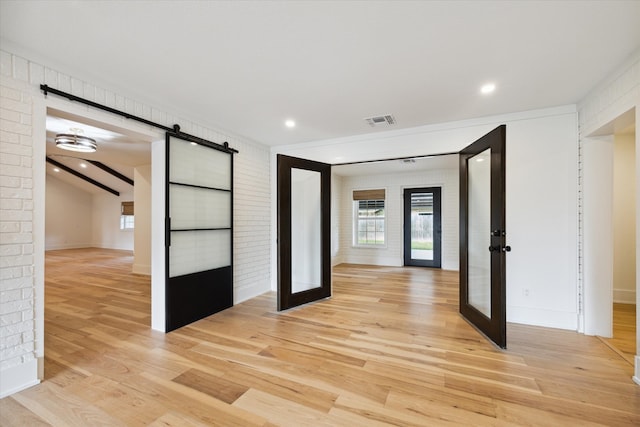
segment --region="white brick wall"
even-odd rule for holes
[[[634,106],[640,96],[640,51],[630,58],[629,62],[619,69],[619,72],[615,73],[592,91],[578,106],[580,133],[580,137],[583,138]]]
[[[42,257],[34,253],[34,248],[43,247],[44,230],[34,236],[34,224],[44,223],[43,219],[34,217],[34,176],[44,176],[44,159],[39,159],[34,167],[34,148],[44,141],[34,141],[35,127],[45,125],[34,121],[34,100],[44,99],[38,85],[45,83],[54,88],[169,126],[179,122],[182,131],[220,143],[226,141],[240,152],[235,157],[234,184],[234,256],[235,270],[234,283],[236,303],[269,290],[270,280],[270,213],[269,150],[265,146],[229,133],[205,127],[119,94],[4,51],[0,51],[0,290],[0,397],[30,385],[37,381],[30,365],[41,352],[43,332],[41,326],[43,315],[37,312],[38,301],[43,301],[43,285],[36,283],[39,271],[43,271]],[[57,106],[67,102],[57,98]]]
[[[2,55],[2,61],[0,87],[0,282],[0,373],[15,366],[35,360],[34,295],[33,216],[33,175],[32,170],[31,125],[32,101],[25,85],[6,78],[14,69],[4,63],[8,56]],[[24,72],[19,66],[19,73]]]
[[[459,215],[458,208],[459,186],[458,169],[450,170],[430,170],[413,173],[405,173],[389,175],[373,175],[350,177],[342,177],[340,208],[340,234],[339,253],[337,257],[341,262],[398,266],[403,265],[403,188],[412,188],[438,186],[442,188],[442,269],[457,270],[459,265],[458,221]],[[352,201],[352,190],[358,189],[386,188],[386,236],[387,244],[385,248],[359,248],[352,245],[353,222]]]

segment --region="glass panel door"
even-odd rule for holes
[[[481,138],[460,152],[460,313],[499,347],[506,348],[506,254],[511,248],[506,245],[505,214],[505,154],[506,126],[502,125]]]
[[[330,224],[331,178],[331,167],[327,164],[281,155],[277,156],[278,169],[277,183],[278,189],[278,310],[283,310],[331,296]]]
[[[166,154],[167,172],[166,195],[166,256],[167,260],[166,303],[166,332],[171,331],[233,305],[232,250],[232,186],[233,154],[200,141],[194,141],[169,132],[166,137],[167,150]]]
[[[404,264],[410,266],[441,267],[441,190],[439,187],[404,189]]]

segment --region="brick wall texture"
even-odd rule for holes
[[[44,96],[39,89],[40,84],[45,83],[54,88],[169,126],[179,122],[183,131],[216,142],[227,142],[240,152],[235,156],[234,185],[234,285],[236,293],[248,297],[270,289],[270,157],[268,147],[229,133],[200,125],[116,93],[107,90],[5,51],[0,51],[0,372],[31,361],[36,357],[36,348],[43,343],[36,343],[36,336],[43,336],[36,319],[36,302],[45,296],[35,294],[43,291],[44,285],[36,283],[38,269],[43,269],[34,253],[34,243],[45,236],[34,234],[34,224],[38,219],[34,217],[34,171],[45,167],[44,160],[34,163],[34,147],[46,143],[34,139],[34,126],[45,126],[34,122],[34,100]]]

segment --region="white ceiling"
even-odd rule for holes
[[[339,1],[12,1],[0,0],[0,34],[2,47],[59,70],[209,126],[221,128],[268,145],[290,144],[576,103],[612,71],[640,49],[640,1]],[[391,113],[398,123],[388,128],[371,128],[363,118]],[[493,81],[498,89],[490,96],[479,95],[480,84]],[[293,129],[285,128],[284,119],[292,118],[299,124]]]
[[[130,131],[125,131],[85,118],[80,118],[71,114],[51,110],[47,116],[46,121],[46,154],[47,158],[63,165],[120,193],[132,193],[134,186],[94,165],[90,161],[96,161],[133,180],[135,166],[151,165],[150,143],[148,138]],[[81,153],[68,151],[56,147],[55,136],[60,133],[77,134],[89,137],[95,140],[98,147],[97,151],[93,153]],[[70,173],[52,162],[46,162],[46,174],[75,186],[84,191],[95,194],[104,194],[106,190]]]

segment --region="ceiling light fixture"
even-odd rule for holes
[[[62,149],[77,152],[89,153],[97,151],[97,145],[95,140],[78,134],[83,130],[76,128],[69,129],[73,134],[58,134],[55,138],[56,146]]]
[[[483,85],[480,90],[482,94],[489,94],[495,91],[496,87],[497,86],[493,83],[488,83],[484,85]]]
[[[285,121],[285,126],[289,128],[291,128],[295,127],[296,124],[294,120],[293,120],[290,119]]]

